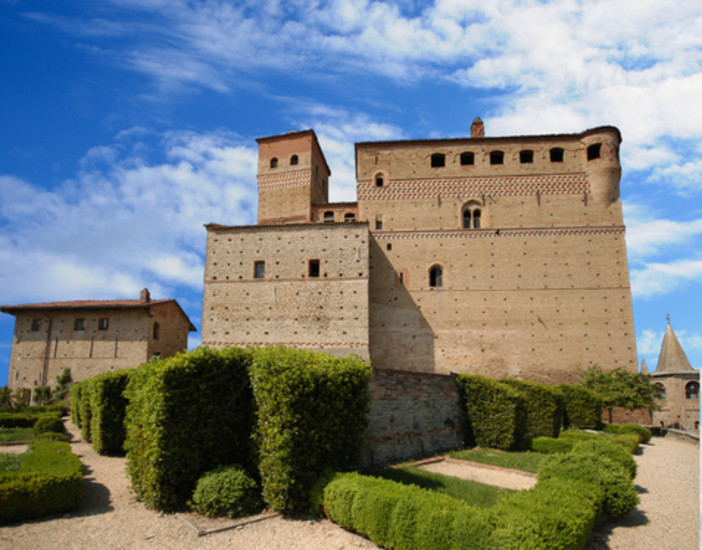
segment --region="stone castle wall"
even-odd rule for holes
[[[334,354],[356,353],[368,359],[368,321],[369,235],[366,223],[339,224],[241,227],[208,226],[208,236],[203,313],[203,344],[213,347],[283,345],[302,348],[312,348]],[[310,276],[310,260],[319,260],[319,276]],[[255,266],[257,262],[264,262],[263,276],[256,279]]]
[[[464,422],[465,412],[462,408],[458,388],[455,383],[455,376],[375,370],[370,381],[371,406],[366,437],[367,442],[362,462],[365,467],[376,467],[413,458],[421,458],[464,446]]]

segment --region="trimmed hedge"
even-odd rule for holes
[[[637,471],[637,464],[632,455],[627,449],[613,441],[604,437],[598,440],[580,441],[573,446],[573,452],[579,453],[594,454],[607,457],[621,465],[626,471],[632,480],[636,477]]]
[[[59,432],[57,433],[65,432],[65,427],[62,420],[57,416],[48,415],[39,417],[33,427],[34,434],[37,435],[47,432]]]
[[[564,396],[562,392],[555,387],[542,384],[533,381],[508,378],[501,381],[521,391],[525,395],[526,415],[526,432],[528,436],[539,437],[557,437],[560,431],[563,422],[564,408],[563,404]]]
[[[562,384],[558,386],[564,396],[564,425],[566,428],[583,429],[599,429],[601,425],[601,421],[603,404],[603,398],[597,393],[584,387],[566,384]]]
[[[90,413],[90,434],[94,450],[100,454],[109,455],[123,455],[124,451],[126,410],[127,400],[124,394],[132,369],[102,373],[88,380],[86,384]]]
[[[598,486],[605,491],[602,510],[604,519],[613,519],[627,514],[635,508],[639,500],[634,484],[623,467],[612,460],[597,453],[596,452],[575,451],[565,454],[553,454],[542,461],[539,467],[538,476],[539,481],[556,478],[567,482],[572,481],[580,481]]]
[[[226,516],[231,518],[251,515],[260,511],[263,504],[260,494],[260,488],[256,481],[240,465],[232,465],[228,466],[222,466],[204,474],[198,481],[190,503],[191,508],[207,517]]]
[[[14,428],[15,427],[33,427],[39,418],[49,415],[55,418],[59,418],[55,414],[45,413],[26,413],[22,412],[20,413],[0,413],[0,427]]]
[[[248,372],[251,361],[251,351],[234,348],[217,351],[203,347],[192,352],[179,354],[166,359],[143,364],[131,372],[125,393],[128,401],[126,417],[126,432],[127,468],[133,489],[137,496],[149,506],[168,511],[182,509],[190,498],[202,474],[222,465],[238,463],[249,469],[255,468],[255,456],[251,441],[254,421],[253,400]]]
[[[80,417],[81,395],[82,389],[82,382],[73,383],[70,389],[70,406],[71,420],[73,424],[80,428],[82,424],[82,421]]]
[[[622,434],[637,434],[640,443],[647,443],[652,438],[652,433],[647,427],[632,423],[627,424],[605,424],[603,430],[605,433]]]
[[[68,443],[38,439],[31,445],[29,450],[18,458],[22,463],[17,471],[0,473],[0,523],[5,524],[39,517],[54,513],[60,513],[72,510],[80,504],[83,494],[82,466],[77,456],[72,453]]]
[[[531,442],[531,450],[539,453],[550,454],[570,452],[577,443],[577,439],[558,437],[560,438],[542,437],[533,438]]]
[[[308,511],[313,486],[325,469],[344,470],[354,469],[360,462],[368,411],[370,369],[360,357],[339,358],[316,352],[279,347],[255,350],[250,373],[258,414],[256,437],[260,455],[259,471],[262,479],[264,501],[274,510],[287,512]]]
[[[526,426],[526,408],[524,394],[520,391],[511,386],[483,376],[463,373],[458,375],[456,381],[462,393],[467,412],[467,425],[468,437],[470,441],[481,447],[505,450],[512,450],[518,448],[524,438]]]

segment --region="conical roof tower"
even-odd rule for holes
[[[646,363],[645,359],[642,360],[642,361],[640,370],[641,374],[647,375],[650,374],[649,370]]]
[[[667,373],[691,372],[693,369],[673,330],[668,315],[668,321],[660,353],[656,370],[656,374]]]

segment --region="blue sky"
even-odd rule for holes
[[[702,53],[702,9],[697,1],[604,0],[547,2],[534,0],[338,1],[107,0],[85,1],[0,0],[0,305],[74,299],[136,298],[140,289],[148,286],[154,298],[177,298],[197,327],[201,326],[205,223],[252,224],[256,216],[256,138],[314,127],[332,169],[331,200],[355,200],[353,145],[356,141],[467,136],[474,116],[484,118],[487,136],[579,132],[598,125],[615,125],[622,131],[622,188],[639,360],[655,368],[668,313],[693,366],[702,367]],[[0,385],[6,381],[15,318],[0,314]],[[189,346],[200,344],[197,332]]]

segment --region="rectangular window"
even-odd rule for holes
[[[85,319],[79,318],[74,320],[74,330],[77,331],[84,331],[85,329]]]
[[[382,215],[376,215],[375,224],[375,229],[378,230],[382,230],[383,228],[383,219]]]
[[[160,335],[160,326],[158,322],[155,322],[153,326],[153,333],[152,331],[153,338],[154,340],[158,340]]]
[[[39,319],[33,319],[31,325],[31,331],[33,332],[37,332],[41,330],[41,320]]]
[[[259,279],[264,279],[265,277],[265,261],[257,261],[255,262],[254,263],[254,278]]]
[[[310,259],[308,265],[308,277],[320,277],[320,260],[316,259]]]
[[[107,330],[109,326],[109,319],[107,318],[100,318],[98,322],[98,330],[103,331]]]

